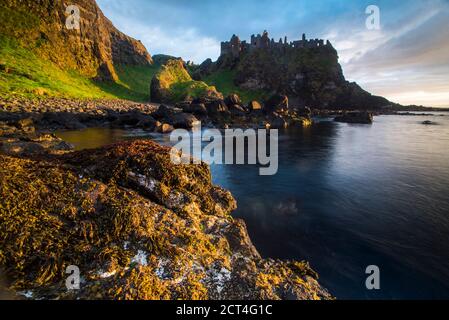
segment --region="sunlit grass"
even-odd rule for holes
[[[235,71],[224,70],[220,70],[208,76],[203,79],[208,85],[213,85],[220,92],[225,96],[235,93],[235,94],[239,95],[243,102],[247,103],[252,100],[256,100],[260,101],[264,100],[266,94],[261,90],[254,91],[242,89],[234,84],[235,75]]]
[[[25,97],[29,98],[46,97],[86,98],[119,98],[137,101],[150,101],[150,85],[151,79],[160,66],[117,66],[116,70],[119,77],[119,82],[97,82],[84,76],[73,70],[63,70],[53,63],[41,58],[31,51],[18,45],[15,40],[5,37],[0,37],[0,97]]]

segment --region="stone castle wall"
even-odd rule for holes
[[[324,42],[322,39],[307,39],[305,34],[301,35],[303,39],[289,42],[286,36],[283,40],[282,38],[277,42],[272,38],[270,39],[266,30],[263,34],[253,35],[251,37],[250,43],[240,40],[238,36],[233,35],[230,40],[231,41],[221,42],[221,55],[231,55],[236,58],[240,56],[240,54],[246,52],[256,49],[267,49],[284,50],[288,48],[311,48],[327,46],[331,46],[329,41]]]

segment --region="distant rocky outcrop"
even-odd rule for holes
[[[168,103],[174,103],[186,100],[192,100],[195,98],[202,98],[221,99],[224,97],[213,86],[209,86],[203,82],[193,80],[187,70],[183,61],[178,59],[174,60],[173,59],[167,61],[155,75],[151,82],[151,99],[153,102]]]
[[[318,39],[308,40],[304,33],[301,40],[288,41],[286,37],[277,41],[269,38],[268,33],[264,31],[263,35],[251,36],[251,42],[242,41],[235,35],[227,42],[221,43],[221,54],[217,61],[211,64],[208,59],[195,71],[194,76],[198,79],[222,70],[231,70],[235,72],[234,83],[242,89],[275,93],[287,95],[294,105],[325,109],[378,109],[386,107],[392,107],[393,103],[382,97],[374,96],[361,88],[357,84],[346,81],[339,63],[337,52],[329,41]]]
[[[363,111],[353,111],[351,112],[346,112],[339,116],[335,117],[334,121],[339,122],[349,123],[368,124],[372,124],[373,122],[373,115],[371,112]]]
[[[62,68],[76,70],[89,77],[104,80],[117,80],[115,66],[120,64],[129,65],[148,65],[152,63],[151,57],[142,43],[124,34],[115,28],[111,22],[104,15],[94,0],[79,0],[68,3],[61,0],[43,0],[39,1],[29,0],[20,1],[4,0],[0,5],[1,16],[0,23],[1,35],[15,39],[22,45],[36,52],[40,56],[53,62]],[[66,12],[68,5],[76,5],[80,11],[80,29],[70,29],[66,27],[66,20],[71,12]]]

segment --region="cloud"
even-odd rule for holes
[[[428,1],[426,10],[417,10],[423,8],[416,8],[392,23],[386,23],[380,31],[373,31],[352,27],[353,35],[349,37],[341,24],[337,26],[327,35],[333,42],[339,53],[342,66],[346,76],[350,80],[357,81],[362,87],[375,94],[385,96],[391,100],[405,104],[419,104],[449,107],[449,36],[448,19],[449,13],[448,2],[440,1]]]

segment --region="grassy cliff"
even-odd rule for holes
[[[181,60],[168,60],[154,76],[151,82],[151,97],[152,101],[159,102],[174,103],[195,98],[203,97],[218,98],[223,98],[223,96],[217,91],[215,87],[207,85],[205,82],[193,80]]]
[[[26,1],[4,0],[0,5],[0,97],[5,98],[18,96],[30,98],[41,97],[96,98],[121,98],[139,101],[149,101],[149,84],[158,67],[153,65],[151,57],[140,42],[125,35],[116,29],[104,15],[93,0],[79,0],[72,3],[80,7],[80,30],[70,30],[65,27],[66,14],[64,1]]]
[[[0,36],[0,97],[6,98],[13,97],[41,98],[50,97],[83,98],[119,98],[137,101],[149,101],[149,82],[160,66],[155,65],[139,66],[119,65],[115,67],[118,79],[114,81],[96,81],[82,74],[74,69],[63,69],[54,63],[39,56],[31,50],[23,47],[14,39]]]
[[[249,90],[242,88],[238,87],[234,82],[236,75],[236,71],[230,70],[219,70],[207,76],[202,80],[209,85],[215,86],[219,92],[220,92],[225,96],[232,94],[237,94],[245,104],[253,100],[263,101],[267,98],[268,92],[261,90]]]

